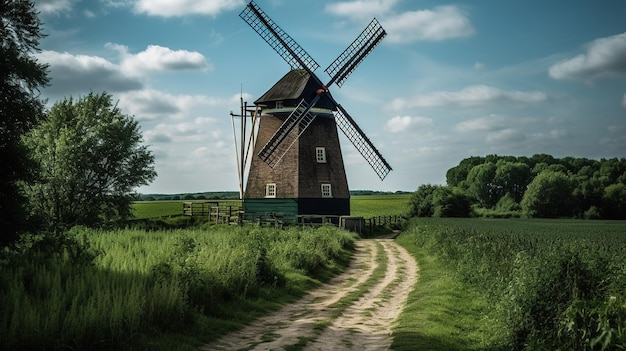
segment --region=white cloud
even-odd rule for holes
[[[548,98],[545,93],[536,91],[532,92],[512,91],[505,91],[494,87],[483,85],[478,85],[474,86],[469,86],[459,91],[439,91],[417,96],[409,100],[402,98],[398,98],[391,102],[390,107],[395,110],[401,110],[409,108],[420,107],[451,106],[449,105],[466,106],[475,106],[506,102],[531,103],[536,103],[544,101]]]
[[[47,51],[43,51],[37,54],[37,58],[43,63],[49,64],[49,69],[51,80],[51,85],[45,89],[47,93],[54,94],[66,95],[74,93],[85,93],[91,90],[103,90],[111,92],[127,91],[141,89],[143,86],[142,82],[136,78],[125,75],[120,71],[119,66],[112,63],[103,58],[96,56],[80,55],[76,55],[65,52]]]
[[[393,133],[405,132],[415,128],[430,128],[434,125],[432,119],[422,117],[400,116],[395,116],[386,122],[385,129]]]
[[[105,47],[116,50],[120,53],[120,63],[116,64],[102,57],[67,53],[69,52],[43,51],[37,54],[37,58],[43,63],[48,64],[51,78],[51,85],[45,89],[46,93],[53,95],[69,95],[79,93],[85,93],[91,90],[97,91],[120,92],[136,91],[144,88],[143,81],[146,73],[167,71],[190,70],[208,71],[212,69],[211,65],[201,53],[184,50],[172,50],[166,47],[151,45],[145,50],[134,55],[128,53],[128,48],[122,45],[107,43]],[[176,112],[175,107],[168,107],[169,100],[152,100],[148,109],[169,113]],[[137,94],[152,95],[150,91]]]
[[[325,10],[333,15],[340,16],[362,18],[368,18],[376,16],[380,16],[390,12],[397,2],[397,0],[358,0],[360,1],[340,2],[326,5]]]
[[[130,75],[141,75],[147,72],[176,71],[183,70],[201,70],[206,71],[212,69],[212,66],[202,54],[185,50],[173,50],[169,48],[156,45],[150,45],[143,51],[133,55],[129,53],[127,47],[119,44],[108,43],[104,46],[116,50],[120,53],[121,57],[120,67],[126,73]]]
[[[120,94],[120,107],[127,113],[135,116],[136,120],[151,120],[159,118],[178,119],[191,115],[195,112],[199,114],[208,106],[215,106],[228,103],[228,99],[222,99],[201,95],[173,95],[156,90],[146,89],[144,90],[136,91]]]
[[[214,127],[218,121],[212,118],[196,118],[195,120],[176,123],[160,123],[153,128],[144,132],[144,136],[148,142],[161,143],[169,143],[173,142],[180,143],[200,143],[205,142],[209,139],[215,142],[224,143],[221,141],[222,133]]]
[[[394,8],[398,2],[397,0],[359,0],[355,1],[340,2],[327,5],[325,10],[336,16],[346,17],[358,21],[375,17],[379,18],[388,34],[387,41],[401,43],[423,40],[437,41],[446,39],[470,36],[475,32],[466,13],[455,6],[440,6],[430,9],[395,13]]]
[[[440,6],[430,10],[423,10],[406,12],[396,16],[389,17],[383,20],[384,26],[389,35],[388,40],[391,42],[401,43],[422,40],[427,40],[436,41],[453,38],[466,37],[471,35],[475,32],[466,14],[461,11],[458,7],[452,6]]]
[[[68,0],[36,0],[35,3],[36,8],[43,14],[59,14],[64,12],[68,12],[72,10],[73,2],[76,1]]]
[[[134,10],[139,13],[143,13],[154,16],[170,17],[174,17],[197,14],[204,15],[216,16],[225,11],[228,11],[245,5],[244,0],[180,0],[176,1],[168,0],[137,0],[134,4]]]
[[[580,54],[570,59],[557,63],[550,67],[549,72],[550,77],[557,79],[566,79],[590,81],[606,77],[610,77],[620,75],[626,73],[626,31],[625,33],[597,39],[588,44],[586,54]]]

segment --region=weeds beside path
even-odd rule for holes
[[[279,349],[292,350],[388,350],[392,341],[391,331],[393,322],[401,312],[408,296],[417,280],[418,268],[414,259],[405,249],[398,245],[391,239],[369,239],[358,241],[352,263],[346,271],[329,282],[316,289],[300,300],[286,306],[271,315],[261,318],[239,331],[226,335],[212,343],[203,346],[200,350],[230,350],[234,349],[257,350]]]

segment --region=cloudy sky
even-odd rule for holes
[[[622,0],[589,1],[499,0],[469,1],[363,0],[345,1],[257,0],[257,4],[322,66],[317,72],[322,80],[328,79],[323,71],[375,16],[389,34],[340,88],[332,87],[333,96],[347,109],[394,169],[382,183],[349,142],[343,138],[343,152],[350,189],[414,190],[421,184],[445,184],[445,172],[466,157],[493,154],[522,156],[545,153],[558,157],[568,156],[594,158],[626,157],[626,2]],[[289,70],[289,66],[238,16],[247,0],[36,0],[46,38],[41,41],[39,59],[48,64],[52,84],[42,92],[51,104],[66,97],[105,91],[112,93],[124,113],[139,120],[145,140],[156,157],[157,179],[149,186],[138,189],[141,193],[179,193],[238,189],[231,111],[239,111],[239,96],[252,103]]]

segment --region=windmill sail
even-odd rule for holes
[[[299,137],[313,121],[316,116],[310,113],[310,106],[303,98],[294,111],[288,117],[261,150],[258,155],[264,162],[273,167],[279,162]],[[298,134],[290,133],[298,125]],[[312,102],[317,102],[319,95]]]
[[[386,31],[382,27],[378,21],[374,18],[361,34],[355,40],[325,71],[332,77],[331,81],[326,85],[329,86],[334,82],[340,87],[347,78],[356,68],[360,63],[386,35]]]
[[[292,38],[285,32],[268,16],[263,11],[254,1],[251,1],[239,15],[251,27],[293,68],[294,69],[305,69],[313,73],[319,66],[315,60]]]
[[[384,37],[386,33],[378,21],[374,19],[357,38],[325,71],[334,76],[325,87],[325,90],[334,83],[341,85],[360,63]],[[293,134],[289,133],[296,124],[301,126],[298,136],[302,134],[308,125],[313,121],[314,116],[309,113],[319,99],[318,95],[308,104],[303,100],[284,122],[260,152],[259,155],[266,163],[272,167],[279,161],[295,142],[295,140],[285,141],[286,137]],[[273,155],[279,148],[281,152],[277,155]],[[318,82],[319,80],[312,72],[311,74]],[[284,146],[280,144],[284,142],[288,144]],[[335,101],[331,98],[336,105]]]
[[[371,166],[382,181],[392,169],[388,163],[352,118],[342,106],[338,105],[338,111],[335,112],[335,121],[342,131]]]

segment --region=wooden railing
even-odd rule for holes
[[[211,222],[223,224],[233,224],[252,223],[263,225],[279,227],[296,224],[303,226],[320,226],[326,224],[331,224],[359,232],[366,229],[370,231],[377,227],[388,226],[400,226],[406,219],[404,216],[398,215],[376,216],[368,218],[347,216],[327,215],[298,215],[296,221],[290,220],[285,220],[284,215],[280,213],[270,212],[262,212],[246,213],[238,206],[220,204],[219,202],[209,201],[183,202],[183,214],[187,216],[203,216],[208,218]]]

